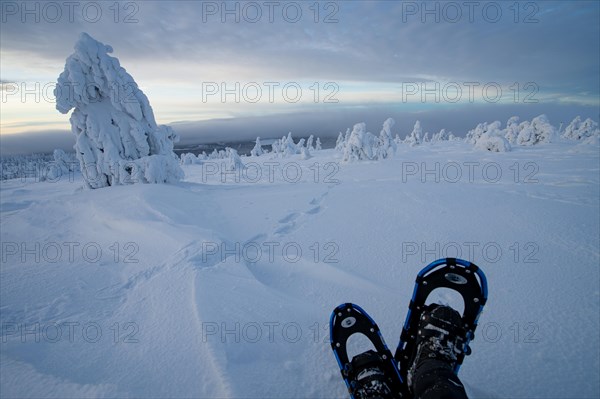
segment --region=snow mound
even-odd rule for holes
[[[183,173],[172,147],[179,138],[170,127],[156,124],[152,109],[147,98],[133,79],[120,64],[117,58],[107,55],[112,52],[112,47],[97,41],[87,34],[82,32],[74,48],[75,52],[67,58],[64,71],[60,74],[54,93],[57,98],[56,107],[59,112],[65,114],[74,109],[70,119],[72,130],[77,137],[74,147],[88,187],[95,188],[140,182],[147,183],[167,183],[183,179]]]

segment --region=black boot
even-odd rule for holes
[[[432,304],[425,309],[420,319],[417,340],[417,350],[411,366],[407,373],[408,385],[415,399],[462,399],[467,398],[464,388],[454,371],[458,361],[458,356],[463,353],[465,337],[466,333],[462,326],[462,319],[458,312],[450,307]]]
[[[355,382],[355,386],[351,387],[351,392],[354,398],[359,399],[391,399],[397,397],[392,392],[390,381],[385,376],[383,364],[384,361],[377,352],[370,350],[354,357],[351,362],[349,373],[351,377]]]

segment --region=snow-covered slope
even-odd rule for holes
[[[243,159],[248,169],[221,176],[219,161],[183,166],[187,179],[175,185],[133,185],[86,191],[79,175],[72,181],[66,176],[55,183],[12,180],[1,183],[1,223],[2,259],[0,274],[1,350],[0,397],[202,397],[271,398],[346,397],[345,388],[329,347],[327,326],[330,310],[343,301],[359,302],[378,322],[390,346],[396,344],[416,273],[427,263],[442,256],[459,256],[478,263],[489,277],[490,298],[460,375],[474,397],[594,398],[600,396],[599,379],[599,147],[561,142],[497,153],[480,152],[461,142],[446,142],[413,147],[401,145],[394,157],[376,162],[342,163],[333,150],[316,151],[313,158],[274,158],[270,155]],[[437,299],[452,303],[454,298],[441,291]]]

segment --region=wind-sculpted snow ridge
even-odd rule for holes
[[[112,47],[99,42],[83,32],[74,47],[75,52],[67,58],[64,70],[59,77],[54,93],[57,99],[56,107],[63,115],[74,109],[70,119],[72,130],[76,137],[75,151],[88,187],[97,188],[122,184],[143,183],[165,183],[177,181],[183,178],[183,172],[173,151],[173,144],[178,141],[178,137],[170,127],[156,124],[152,109],[147,98],[133,79],[120,64],[117,58],[111,57]]]

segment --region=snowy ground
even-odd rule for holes
[[[357,302],[377,320],[389,345],[395,348],[417,270],[437,257],[458,256],[477,262],[487,273],[491,295],[474,342],[460,374],[473,396],[504,398],[595,398],[599,396],[600,232],[599,147],[558,143],[493,154],[474,150],[460,141],[413,147],[401,146],[393,160],[344,164],[332,150],[319,151],[310,159],[245,158],[250,167],[237,183],[233,174],[222,183],[218,164],[185,166],[186,180],[176,185],[135,185],[83,191],[81,176],[64,176],[56,183],[14,180],[1,183],[1,222],[0,317],[2,325],[0,369],[0,397],[199,397],[270,398],[347,397],[329,344],[327,327],[330,311],[341,302]],[[438,299],[453,302],[445,292]]]

